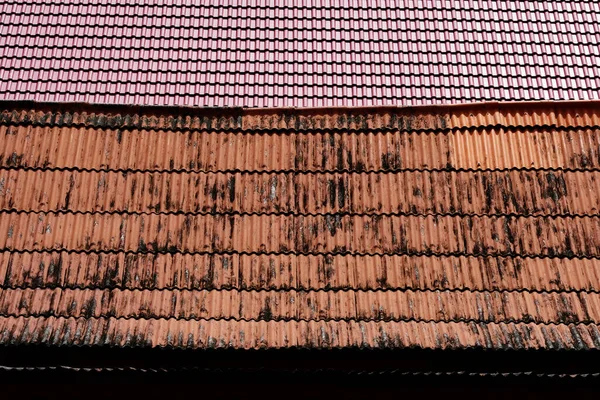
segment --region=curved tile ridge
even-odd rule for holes
[[[233,129],[255,131],[278,129],[312,130],[327,129],[397,129],[401,130],[446,129],[495,125],[500,124],[507,127],[539,125],[549,125],[561,127],[595,126],[600,125],[600,101],[580,101],[496,102],[435,106],[396,107],[392,106],[337,108],[279,108],[257,109],[236,107],[228,108],[217,108],[102,105],[92,105],[84,103],[40,103],[24,101],[0,101],[0,123],[116,128],[161,129],[189,129],[222,130]]]
[[[294,290],[286,291],[223,291],[213,290],[191,291],[168,291],[138,290],[134,291],[59,289],[0,289],[0,316],[99,318],[138,319],[165,319],[211,321],[225,320],[238,321],[397,321],[442,322],[517,322],[549,324],[582,323],[600,323],[600,296],[596,293],[465,292],[441,291],[349,291],[335,292],[329,291],[311,292]]]
[[[71,253],[53,251],[29,253],[0,252],[0,287],[7,288],[16,287],[45,288],[130,289],[166,290],[177,289],[198,290],[205,289],[224,290],[407,290],[518,291],[584,291],[597,292],[600,288],[600,259],[481,257],[454,257],[394,255],[379,256],[323,255],[246,255],[134,254]]]
[[[447,349],[472,348],[495,349],[569,349],[584,350],[600,348],[600,332],[597,325],[579,324],[543,325],[530,323],[418,322],[296,321],[283,322],[271,321],[214,321],[140,320],[108,318],[102,319],[41,317],[37,318],[17,317],[0,317],[0,344],[8,345],[29,344],[43,344],[55,346],[93,346],[193,348],[232,348],[245,349],[302,347],[323,348],[359,347],[364,348],[399,348],[412,347],[428,349]]]

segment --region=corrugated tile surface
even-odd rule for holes
[[[147,0],[128,5],[116,0],[98,2],[6,0],[0,4],[0,97],[6,99],[159,105],[282,107],[446,104],[482,100],[598,99],[600,52],[600,5],[593,1],[549,1],[545,2],[460,0],[442,1],[388,0],[372,3],[364,0],[296,1],[273,0],[194,2]]]
[[[315,174],[247,172],[226,173],[112,172],[54,170],[40,175],[39,170],[5,169],[0,171],[0,210],[20,210],[38,212],[56,212],[60,211],[141,214],[166,213],[205,214],[214,213],[243,214],[286,214],[325,215],[335,213],[389,215],[454,214],[483,215],[565,215],[580,216],[597,214],[600,201],[600,172],[592,170],[583,172],[538,170],[514,171],[424,171],[376,173],[325,173]]]
[[[299,110],[191,109],[4,103],[0,125],[0,344],[159,346],[183,348],[371,347],[569,349],[600,348],[600,180],[599,151],[600,107],[598,103],[483,104],[457,107]]]

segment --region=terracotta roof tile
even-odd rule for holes
[[[1,252],[0,280],[5,288],[51,288],[56,287],[102,289],[210,289],[277,290],[297,289],[310,290],[375,290],[396,289],[431,290],[438,289],[484,291],[597,291],[596,284],[600,278],[600,262],[596,259],[440,256],[369,255],[365,256],[301,255],[236,255],[146,254],[114,254],[51,252],[17,253]]]
[[[43,104],[3,103],[0,152],[0,344],[159,346],[183,348],[381,347],[533,349],[544,348],[592,349],[600,347],[600,215],[598,137],[600,110],[597,103],[555,103],[485,104],[451,107],[347,109],[189,109]]]
[[[17,204],[19,210],[35,212],[56,212],[61,211],[136,214],[285,214],[289,213],[309,215],[335,214],[418,215],[436,214],[459,215],[515,215],[548,216],[565,215],[580,216],[597,214],[600,194],[600,174],[597,170],[579,171],[546,170],[468,171],[414,171],[371,173],[358,172],[301,174],[295,173],[238,172],[234,173],[109,172],[53,170],[40,174],[38,169],[0,169],[0,180],[3,184],[0,194],[0,210],[14,210]]]
[[[223,320],[203,322],[169,320],[100,318],[12,317],[0,318],[0,343],[6,344],[27,343],[59,346],[70,345],[78,346],[105,345],[128,347],[210,348],[239,348],[250,349],[296,347],[321,348],[359,347],[364,348],[392,348],[415,347],[430,349],[484,348],[489,349],[565,349],[582,350],[600,347],[600,332],[596,324],[558,324],[451,322],[421,322],[411,321],[391,322],[339,321],[230,321]]]
[[[18,251],[44,251],[48,250],[145,252],[150,251],[165,253],[180,251],[187,253],[260,253],[345,254],[423,254],[454,255],[498,255],[588,257],[600,256],[600,216],[572,217],[551,217],[425,216],[383,216],[375,215],[357,216],[336,214],[312,216],[270,214],[236,215],[209,215],[159,214],[137,215],[60,213],[5,213],[0,223],[0,231],[8,233],[0,239],[0,248]]]
[[[193,320],[297,321],[337,321],[341,320],[380,321],[420,321],[429,322],[476,321],[480,323],[499,322],[573,323],[600,323],[600,293],[553,293],[497,292],[388,290],[382,291],[249,291],[129,290],[49,289],[2,289],[0,293],[0,310],[4,315],[34,317],[45,316],[80,318],[157,319]]]
[[[595,66],[600,64],[599,29],[600,6],[595,2],[556,1],[527,4],[515,0],[505,1],[499,6],[491,2],[468,0],[433,2],[395,0],[373,3],[355,0],[333,1],[249,1],[232,0],[196,4],[151,0],[127,4],[114,0],[106,2],[7,0],[0,5],[0,95],[1,99],[47,101],[76,101],[126,104],[268,107],[354,106],[442,104],[489,100],[579,100],[598,99],[599,78]]]
[[[56,287],[102,289],[164,289],[289,290],[373,290],[402,289],[423,290],[516,291],[546,292],[550,291],[581,292],[598,292],[597,284],[600,280],[600,263],[599,259],[498,257],[380,255],[357,256],[347,255],[271,255],[171,254],[107,253],[31,252],[18,253],[5,251],[0,253],[0,280],[5,288],[52,288]]]

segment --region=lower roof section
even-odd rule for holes
[[[437,352],[499,350],[521,352],[572,350],[583,355],[600,347],[600,102],[497,103],[413,108],[259,109],[214,109],[2,102],[0,122],[0,345],[22,349],[33,344],[48,349],[240,350],[292,349],[408,349]]]

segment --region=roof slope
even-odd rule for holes
[[[124,5],[122,1],[82,2],[77,0],[41,1],[3,0],[0,7],[0,98],[14,100],[63,101],[157,105],[284,107],[446,104],[486,100],[597,100],[600,81],[596,66],[600,64],[600,2],[560,1],[439,1],[389,0],[377,2],[340,0],[269,1],[265,0],[204,2],[192,5],[187,2],[146,0],[138,5]]]
[[[600,188],[600,108],[597,103],[488,104],[431,108],[222,110],[4,103],[0,125],[0,344],[159,346],[183,348],[382,347],[531,349],[536,348],[592,349],[600,347]]]

